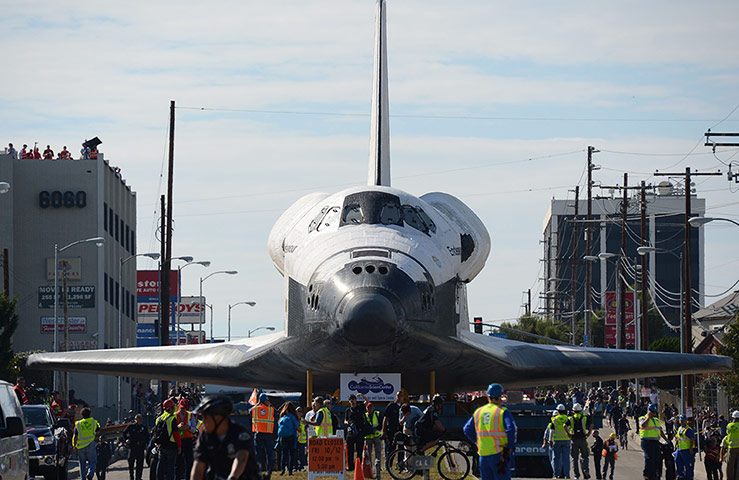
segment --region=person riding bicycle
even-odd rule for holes
[[[420,451],[424,451],[438,444],[442,436],[445,429],[439,418],[443,403],[443,397],[437,394],[433,397],[432,402],[424,411],[423,415],[415,424],[415,433],[418,438],[418,444],[421,446]]]
[[[628,442],[627,436],[629,431],[631,430],[629,422],[627,417],[623,416],[619,420],[616,426],[616,433],[618,436],[622,448],[626,448],[626,445]]]
[[[513,457],[517,428],[511,412],[502,403],[503,388],[500,384],[491,383],[487,390],[488,404],[477,409],[463,428],[463,432],[472,442],[476,442],[478,448],[480,472],[482,480],[509,480],[511,476],[511,468],[514,464]]]
[[[259,480],[259,474],[253,438],[247,428],[233,421],[229,417],[234,409],[233,402],[226,396],[220,395],[205,398],[195,409],[193,413],[202,413],[204,427],[199,436],[194,451],[194,462],[190,480]]]

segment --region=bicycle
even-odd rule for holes
[[[441,449],[445,450],[437,457],[436,468],[440,476],[446,480],[461,480],[467,477],[470,471],[470,462],[467,456],[463,451],[452,446],[441,438],[438,443],[428,455],[420,449],[417,437],[412,436],[413,448],[402,444],[386,458],[386,468],[391,477],[397,480],[410,480],[414,475],[422,473],[422,469],[416,469],[414,458],[427,456],[435,458]]]

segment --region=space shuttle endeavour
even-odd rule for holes
[[[417,196],[391,187],[385,0],[377,2],[368,183],[335,193],[312,193],[298,200],[279,217],[268,238],[269,255],[284,278],[286,314],[284,332],[218,344],[133,348],[38,354],[30,356],[28,366],[101,374],[283,389],[302,389],[310,370],[316,391],[335,391],[341,372],[401,372],[403,388],[415,393],[429,392],[430,372],[434,372],[436,391],[449,392],[478,390],[492,381],[511,387],[728,370],[733,365],[728,357],[531,344],[470,333],[465,286],[483,269],[490,250],[490,237],[482,221],[460,199],[448,194],[435,192]]]

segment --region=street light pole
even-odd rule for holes
[[[122,324],[124,293],[125,291],[123,283],[123,267],[125,263],[134,258],[141,256],[145,256],[154,260],[158,260],[160,257],[160,253],[145,253],[141,254],[135,254],[125,258],[121,257],[119,260],[119,291],[120,298],[117,306],[118,310],[118,349],[122,348]],[[122,417],[122,376],[118,375],[117,398],[117,417],[118,423],[121,423]]]
[[[83,243],[95,242],[99,246],[103,245],[104,237],[93,237],[73,242],[59,249],[57,242],[54,246],[54,327],[53,325],[54,331],[54,352],[58,352],[58,337],[57,333],[58,325],[58,263],[58,254],[63,251],[76,245]],[[57,390],[57,374],[55,370],[53,381],[53,386],[54,390]]]
[[[198,264],[205,267],[209,267],[211,263],[210,261],[193,261],[193,257],[187,256],[189,257],[177,257],[188,262],[184,265],[178,266],[178,286],[177,299],[175,305],[175,317],[176,339],[176,344],[179,345],[180,323],[181,315],[179,308],[181,301],[181,290],[182,278],[181,273],[184,268],[190,265]]]
[[[265,326],[261,326],[263,327],[258,327],[252,330],[249,330],[247,336],[247,338],[250,338],[252,333],[253,333],[261,329],[269,330],[270,331],[274,331],[275,329],[275,327]]]
[[[253,307],[256,305],[256,302],[250,301],[242,301],[228,306],[228,341],[231,341],[231,309],[236,306],[244,304]]]
[[[666,249],[648,246],[637,247],[637,253],[643,257],[648,253],[653,253],[658,252],[663,253],[667,253],[677,258],[680,266],[679,285],[681,294],[680,311],[680,319],[678,322],[680,329],[680,353],[685,353],[685,336],[686,334],[683,322],[685,299],[690,298],[684,287],[683,266],[683,253],[678,254]],[[684,414],[686,408],[685,397],[685,375],[680,375],[681,385],[681,410]],[[647,328],[646,324],[642,324],[642,328]],[[647,308],[645,305],[644,309],[646,312]]]
[[[238,271],[232,270],[230,271],[217,271],[212,273],[205,277],[200,277],[200,283],[199,294],[201,307],[200,310],[201,320],[201,324],[204,324],[204,311],[203,288],[203,282],[214,275],[219,274],[225,274],[234,275],[238,273]],[[214,343],[213,330],[213,318],[211,314],[210,337],[210,343]]]

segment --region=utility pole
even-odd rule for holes
[[[578,245],[579,236],[578,235],[578,226],[577,222],[579,213],[579,186],[575,186],[574,221],[572,226],[573,230],[573,249],[571,271],[571,306],[570,310],[571,316],[570,320],[571,334],[571,342],[574,346],[576,344],[575,337],[575,313],[578,309],[576,308],[577,302],[577,293],[576,276],[579,252]]]
[[[641,297],[642,304],[641,308],[640,331],[640,342],[641,350],[646,350],[648,346],[648,333],[647,314],[649,303],[647,298],[648,290],[648,284],[647,255],[640,255],[641,259]],[[641,242],[641,246],[648,246],[646,212],[647,212],[646,195],[646,186],[645,181],[641,181],[640,210]]]
[[[598,152],[594,147],[588,145],[587,152],[587,202],[586,245],[585,255],[588,256],[592,255],[591,245],[592,239],[592,229],[590,224],[592,219],[592,171],[594,170],[592,162],[592,154]],[[590,343],[590,330],[592,306],[592,300],[591,296],[592,286],[592,266],[591,262],[586,262],[585,301],[584,341],[583,345],[587,347]]]
[[[619,337],[620,348],[627,349],[626,342],[626,287],[623,273],[626,260],[626,233],[627,223],[628,201],[628,173],[624,173],[623,188],[621,231],[621,243],[619,259],[620,270],[618,280],[620,285],[619,302],[620,306],[619,319],[620,330]]]
[[[648,294],[648,280],[647,259],[647,255],[640,255],[641,259],[641,272],[640,276],[641,282],[641,312],[639,333],[640,337],[640,350],[647,350],[648,344],[648,326],[647,315],[649,303],[647,296]],[[640,188],[640,224],[641,246],[647,246],[648,241],[647,236],[647,230],[646,213],[647,209],[646,198],[646,186],[645,181],[641,181]],[[649,380],[648,377],[644,377],[642,381],[644,388],[647,389]]]
[[[683,310],[684,318],[682,343],[683,341],[684,353],[692,352],[692,293],[691,270],[690,266],[691,260],[690,249],[691,227],[689,223],[692,214],[691,205],[691,176],[712,176],[723,175],[719,172],[695,172],[691,173],[690,167],[686,167],[685,172],[675,173],[669,173],[655,172],[654,176],[684,176],[684,182],[685,208],[684,223],[684,243],[683,266],[684,271],[683,290]],[[694,388],[695,378],[692,374],[686,376],[685,389],[686,409],[692,413],[694,402]]]
[[[526,310],[527,316],[531,316],[531,289],[528,289],[527,292],[527,308]]]

